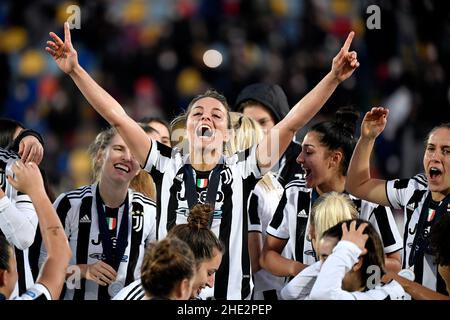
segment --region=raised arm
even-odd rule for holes
[[[386,181],[372,178],[370,172],[370,156],[373,149],[376,137],[383,131],[386,125],[389,110],[381,107],[372,108],[368,113],[366,113],[361,126],[361,135],[358,141],[352,156],[347,174],[346,185],[346,190],[357,197],[385,206],[390,206],[386,192]]]
[[[133,154],[141,165],[144,166],[148,154],[151,148],[152,143],[142,128],[133,119],[128,116],[123,108],[115,99],[96,83],[82,67],[78,63],[77,54],[76,50],[72,47],[69,25],[65,21],[64,28],[65,38],[64,43],[54,32],[49,32],[54,41],[47,41],[48,47],[46,47],[46,51],[51,54],[60,69],[69,75],[87,100],[92,106],[110,125],[115,127],[130,149]]]
[[[8,180],[14,188],[29,195],[36,209],[39,221],[40,231],[42,235],[43,242],[47,250],[48,254],[47,260],[41,269],[40,274],[36,282],[45,286],[49,291],[53,299],[58,299],[60,295],[65,279],[65,274],[72,254],[62,225],[46,193],[41,175],[38,167],[35,163],[31,162],[24,164],[20,161],[16,161],[12,168],[15,175],[15,179],[8,177]]]
[[[348,52],[354,36],[354,32],[350,32],[343,46],[339,52],[334,58],[332,64],[332,69],[307,95],[303,97],[281,121],[271,129],[258,146],[257,153],[258,163],[263,172],[267,171],[277,163],[280,156],[284,153],[291,142],[296,132],[312,119],[312,117],[316,114],[329,98],[340,83],[350,77],[359,64],[356,51]]]

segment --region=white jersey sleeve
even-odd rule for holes
[[[303,300],[308,299],[313,286],[319,273],[322,263],[323,262],[319,261],[307,267],[298,274],[289,282],[283,288],[280,293],[281,299],[286,300]]]
[[[362,251],[352,242],[341,240],[336,246],[331,254],[323,264],[315,283],[311,291],[310,296],[311,300],[356,300],[355,296],[351,293],[342,289],[342,281],[345,275],[353,266],[358,260],[358,258]]]
[[[352,292],[356,300],[406,300],[406,294],[403,288],[399,283],[394,280],[384,285],[378,285],[374,288],[363,292]]]
[[[290,236],[289,231],[289,212],[296,209],[293,208],[294,202],[289,200],[294,197],[294,195],[288,187],[283,194],[280,200],[276,210],[271,221],[267,227],[267,234],[283,240],[288,240]]]
[[[360,215],[361,219],[369,221],[378,233],[383,244],[385,254],[393,253],[403,248],[403,241],[392,213],[391,208],[383,206],[370,202],[362,200],[361,202]]]
[[[357,261],[362,251],[352,242],[341,240],[333,250],[333,252],[323,264],[315,283],[311,291],[310,298],[314,300],[385,300],[389,299],[394,300],[401,300],[405,299],[405,292],[401,285],[394,280],[389,283],[384,285],[379,284],[370,290],[362,291],[349,292],[342,289],[342,281],[345,275],[353,266]]]
[[[276,210],[281,197],[284,190],[280,184],[275,178],[271,178],[272,185],[273,189],[267,189],[264,185],[262,180],[258,182],[254,189],[250,194],[250,197],[248,203],[248,211],[250,220],[249,223],[249,232],[261,232],[265,236],[267,228]]]
[[[16,300],[52,300],[51,294],[50,293],[48,289],[43,285],[39,283],[36,283],[23,294],[20,296],[13,299]]]
[[[148,172],[155,170],[163,174],[169,166],[171,160],[171,156],[174,149],[167,146],[156,141],[152,140],[152,146],[147,157],[146,163],[144,164],[143,168]]]
[[[18,195],[14,201],[7,196],[4,196],[0,201],[0,228],[9,242],[13,244],[17,248],[23,250],[31,246],[34,241],[35,233],[37,228],[38,220],[34,207],[30,199],[27,195]]]
[[[390,203],[393,208],[398,209],[403,209],[403,208],[411,198],[416,190],[427,190],[427,180],[425,174],[419,174],[409,179],[400,179],[390,180],[386,182],[386,194]]]
[[[237,163],[240,171],[244,179],[252,175],[256,178],[261,178],[261,173],[260,169],[258,165],[256,152],[257,148],[257,145],[253,145],[252,147],[241,152],[236,153],[234,156],[230,158],[233,162],[237,156]]]
[[[145,292],[141,284],[141,279],[139,278],[122,289],[117,293],[112,300],[142,300],[145,296]]]
[[[28,195],[22,194],[10,185],[6,176],[14,176],[12,169],[12,165],[19,160],[19,156],[15,153],[0,148],[0,187],[5,191],[5,196],[0,201],[0,229],[8,240],[17,248],[23,250],[28,248],[34,241],[35,233],[37,228],[38,220],[35,210]]]

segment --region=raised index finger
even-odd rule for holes
[[[348,36],[342,48],[345,52],[349,52],[348,51],[350,47],[355,34],[354,31],[351,31]]]
[[[64,27],[65,41],[68,41],[66,42],[71,43],[71,36],[70,32],[69,23],[67,21],[64,23]]]

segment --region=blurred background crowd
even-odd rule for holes
[[[382,105],[391,109],[388,127],[378,141],[374,158],[377,174],[385,178],[406,177],[421,171],[424,135],[434,126],[450,119],[450,2],[438,0],[213,0],[107,0],[67,2],[52,0],[28,1],[4,1],[0,1],[0,116],[13,118],[42,133],[45,140],[45,156],[43,164],[56,194],[90,183],[90,163],[86,150],[98,132],[107,125],[87,103],[69,78],[59,70],[44,50],[49,30],[62,36],[63,22],[68,18],[67,7],[74,4],[79,6],[81,15],[80,30],[72,30],[72,40],[78,53],[80,64],[138,120],[145,116],[159,116],[169,121],[184,110],[192,97],[212,87],[225,94],[232,106],[240,89],[253,82],[279,83],[285,91],[292,106],[316,84],[330,68],[332,60],[351,29],[357,33],[351,49],[357,51],[361,66],[352,78],[339,87],[315,121],[331,117],[340,106],[351,105],[363,113],[373,106]],[[380,29],[368,29],[366,23],[371,14],[366,11],[371,4],[380,7]],[[214,69],[204,63],[205,51],[213,49],[221,54],[222,62]]]

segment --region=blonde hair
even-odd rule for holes
[[[156,201],[156,187],[154,181],[149,173],[144,170],[140,169],[138,173],[131,181],[129,187],[130,188],[134,190],[143,194],[153,200]]]
[[[91,157],[92,161],[92,179],[94,183],[99,182],[101,175],[101,169],[103,164],[104,158],[104,152],[118,132],[113,126],[111,128],[104,130],[97,135],[94,141],[90,146],[88,152]],[[131,180],[129,187],[130,188],[145,195],[154,200],[156,199],[156,189],[153,180],[149,174],[141,169],[140,169],[139,173]]]
[[[264,132],[262,128],[258,122],[251,118],[239,112],[230,112],[230,116],[233,130],[233,137],[230,141],[229,145],[228,154],[229,155],[246,150],[252,146],[261,142],[264,136]],[[258,183],[267,191],[275,190],[275,186],[273,185],[271,177],[272,173],[268,171]]]
[[[103,164],[104,158],[103,160],[105,150],[111,142],[114,137],[118,134],[117,130],[113,127],[104,130],[97,135],[93,143],[89,147],[88,152],[91,157],[92,161],[92,178],[93,182],[99,182],[101,174],[101,169]]]
[[[314,229],[315,250],[319,253],[317,244],[325,231],[342,221],[352,219],[358,218],[359,215],[355,205],[351,200],[348,195],[334,191],[321,195],[315,202],[311,211],[311,224]]]

